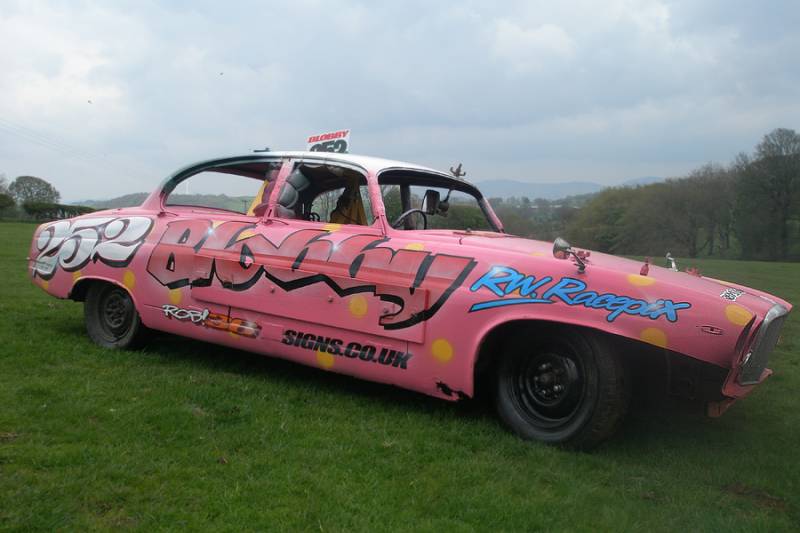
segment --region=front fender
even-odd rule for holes
[[[491,332],[504,324],[516,321],[544,321],[588,328],[672,351],[725,368],[732,368],[741,353],[742,344],[754,325],[758,324],[771,305],[759,295],[746,295],[734,303],[719,296],[720,292],[715,288],[699,291],[675,282],[684,278],[664,279],[595,268],[580,276],[573,270],[542,276],[528,275],[508,267],[493,267],[483,272],[479,271],[466,292],[469,296],[466,306],[478,337],[471,363],[476,361],[482,344]],[[695,282],[694,277],[684,274],[688,284]]]

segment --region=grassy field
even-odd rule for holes
[[[798,530],[800,519],[800,317],[791,315],[771,365],[776,375],[718,420],[663,410],[635,410],[616,439],[590,454],[569,452],[519,440],[502,428],[484,402],[456,405],[280,361],[164,335],[142,352],[110,352],[94,346],[84,333],[81,304],[51,298],[28,282],[24,260],[34,225],[0,223],[0,530],[204,528],[223,530],[402,530],[449,531],[496,530],[673,531]],[[706,274],[771,291],[793,302],[800,302],[800,265],[708,260],[696,263]]]

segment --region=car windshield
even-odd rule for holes
[[[395,229],[410,230],[437,229],[498,231],[487,212],[488,206],[476,187],[462,180],[442,175],[418,171],[398,170],[390,170],[382,173],[378,178],[387,218]]]

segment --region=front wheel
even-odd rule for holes
[[[495,373],[495,403],[500,418],[516,433],[526,439],[584,449],[592,447],[612,435],[624,417],[627,408],[629,393],[622,362],[605,337],[593,332],[574,328],[554,327],[537,330],[528,336],[518,336],[509,343]]]
[[[108,348],[119,349],[132,348],[140,344],[145,334],[145,328],[142,323],[133,301],[127,291],[118,286],[107,283],[95,283],[88,289],[84,305],[84,312],[86,328],[90,337],[96,344]]]

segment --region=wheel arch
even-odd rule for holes
[[[583,323],[575,322],[528,318],[515,318],[493,324],[482,333],[473,356],[472,367],[472,379],[474,395],[479,394],[485,387],[492,370],[502,356],[505,345],[510,339],[522,334],[529,334],[549,328],[561,327],[593,332],[610,340],[621,353],[623,357],[624,364],[628,365],[633,358],[633,354],[642,355],[642,359],[653,360],[658,360],[660,365],[666,356],[668,351],[642,341],[592,327]]]
[[[650,344],[641,340],[592,327],[582,323],[530,318],[517,318],[493,324],[485,329],[475,350],[472,369],[473,396],[483,395],[490,383],[493,370],[503,354],[504,344],[514,336],[550,327],[566,327],[589,331],[603,336],[611,342],[620,355],[635,395],[639,398],[651,403],[664,401],[667,397],[693,402],[698,400],[702,402],[723,400],[722,383],[730,370],[694,357]]]
[[[140,307],[135,294],[129,287],[117,280],[101,276],[87,276],[79,279],[74,283],[67,296],[70,299],[77,302],[81,302],[85,301],[86,296],[90,287],[95,284],[104,283],[114,285],[119,287],[126,291],[134,303],[135,308],[139,311]]]

